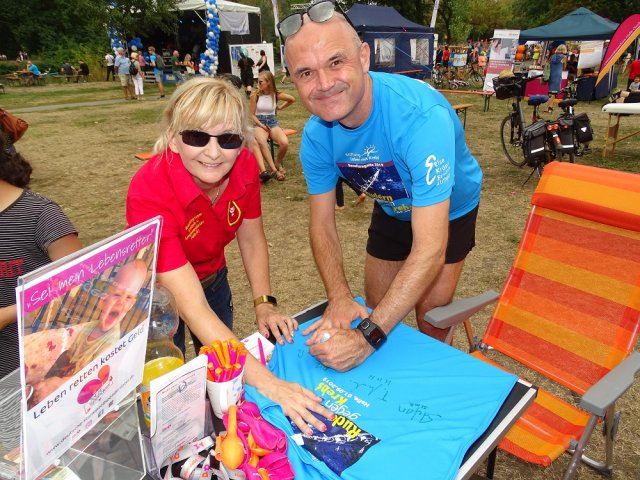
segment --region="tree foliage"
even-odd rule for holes
[[[49,52],[75,45],[99,45],[102,51],[108,45],[107,26],[112,26],[127,39],[158,29],[170,33],[175,30],[177,22],[176,0],[2,0],[0,11],[0,44],[8,56],[16,55],[19,50],[25,50],[32,54]]]

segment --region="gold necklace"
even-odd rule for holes
[[[220,194],[221,188],[221,186],[219,186],[213,199],[211,199],[211,205],[213,206],[216,202]]]

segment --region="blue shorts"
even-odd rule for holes
[[[274,128],[279,126],[276,115],[256,115],[256,116],[260,122],[269,128]]]
[[[154,76],[157,83],[162,83],[162,73],[154,73]]]

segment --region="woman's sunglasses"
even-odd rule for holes
[[[307,14],[312,22],[321,23],[328,21],[333,16],[336,11],[340,12],[353,28],[353,25],[346,14],[342,10],[338,4],[333,0],[321,0],[307,8],[304,12],[300,12],[294,13],[286,17],[280,22],[277,25],[278,32],[284,39],[293,35],[298,32],[303,24],[305,14]]]
[[[223,149],[236,149],[240,147],[244,141],[244,137],[239,134],[229,133],[225,133],[218,135],[211,135],[205,132],[197,130],[185,130],[180,133],[183,142],[187,145],[194,147],[205,147],[209,142],[211,138],[216,138],[219,146]]]

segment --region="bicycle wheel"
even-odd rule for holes
[[[440,88],[442,81],[442,76],[439,72],[433,71],[431,76],[430,81],[433,86],[437,88]]]
[[[474,88],[481,88],[484,84],[484,78],[476,71],[472,71],[468,77],[468,81],[471,87]]]
[[[515,114],[509,114],[502,120],[500,129],[501,135],[501,141],[504,153],[511,164],[520,167],[524,166],[527,162],[522,149],[522,132],[518,121]]]

